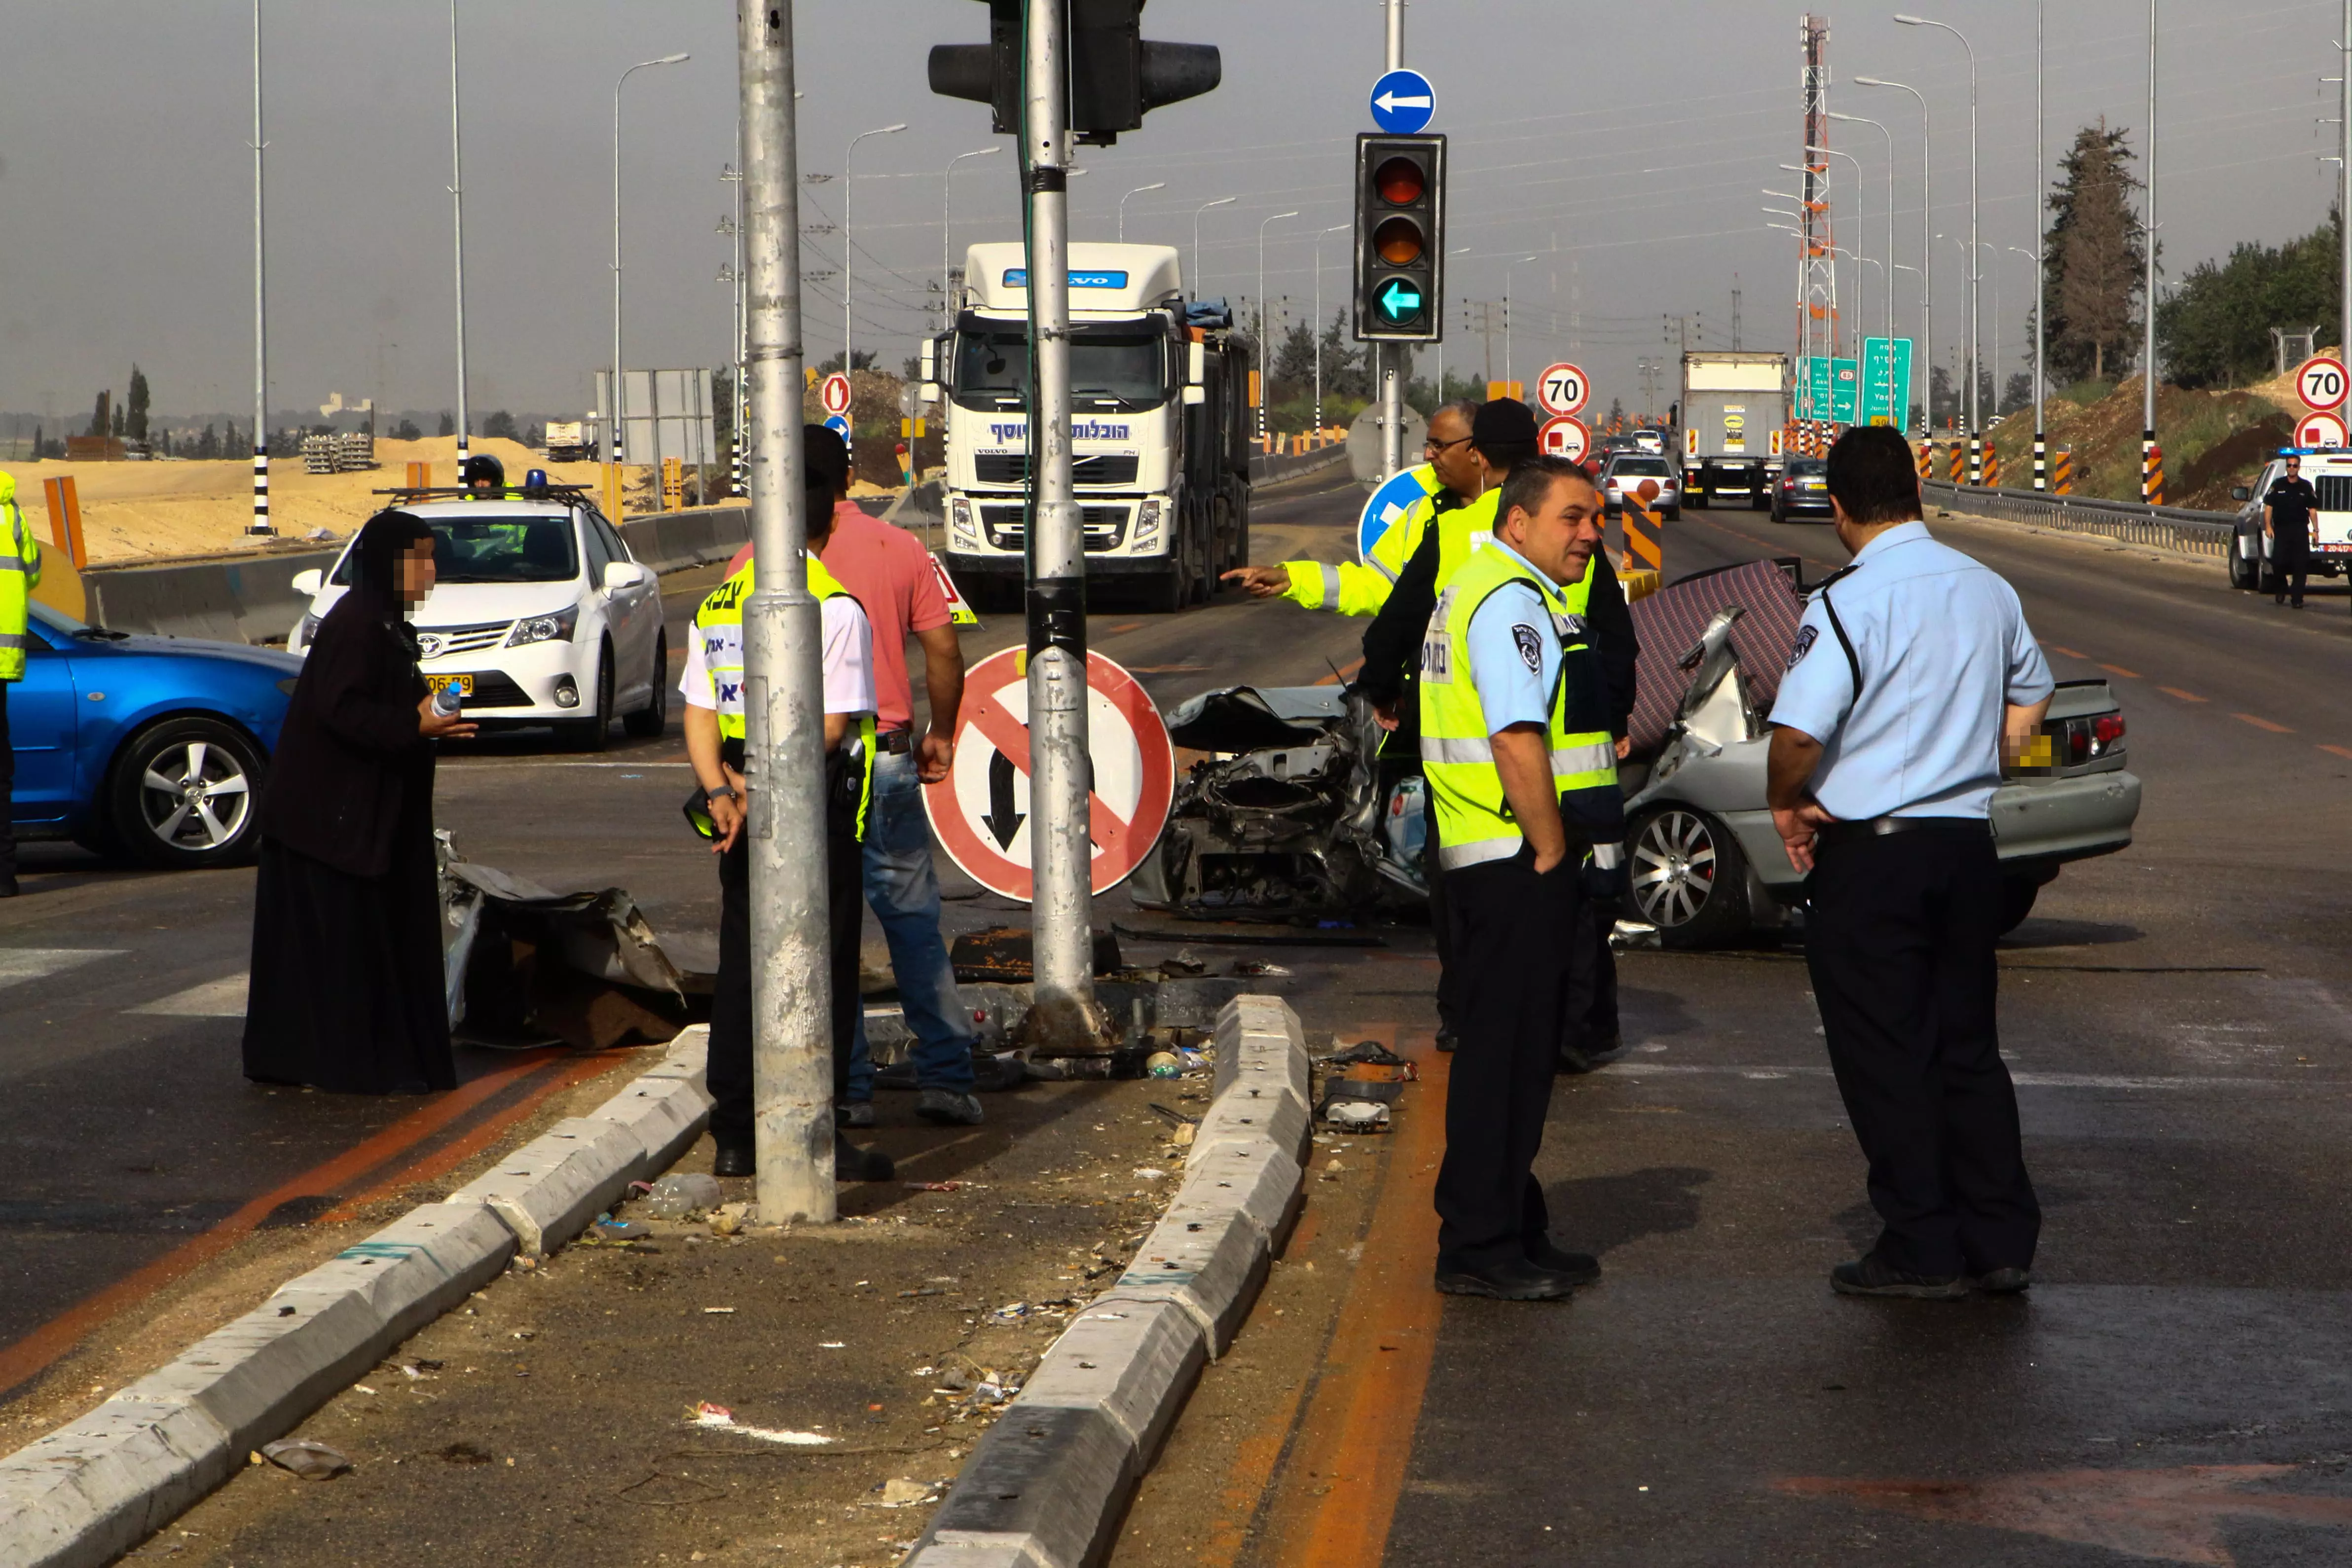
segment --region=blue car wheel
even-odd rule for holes
[[[229,724],[203,716],[165,719],[134,735],[116,755],[107,791],[110,837],[134,859],[164,869],[198,869],[245,863],[257,853],[259,798],[267,768],[253,740]]]

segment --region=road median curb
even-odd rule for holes
[[[1082,1568],[1103,1560],[1128,1505],[1207,1362],[1231,1345],[1303,1200],[1303,1157],[1311,1145],[1308,1064],[1297,1016],[1277,998],[1247,994],[1228,1001],[1216,1018],[1216,1094],[1192,1146],[1181,1187],[1118,1281],[1076,1316],[996,1424],[981,1437],[905,1568]]]
[[[285,1434],[404,1341],[496,1276],[518,1250],[539,1253],[576,1235],[635,1178],[666,1166],[702,1131],[711,1103],[704,1085],[708,1027],[693,1026],[674,1040],[663,1061],[585,1116],[562,1121],[446,1201],[422,1206],[278,1290],[269,1299],[85,1414],[0,1460],[0,1568],[95,1568],[121,1555],[228,1479],[256,1447]]]

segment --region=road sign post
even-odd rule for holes
[[[2299,447],[2322,448],[2344,448],[2347,444],[2347,426],[2346,421],[2338,413],[2317,411],[2306,413],[2297,423],[2294,435],[2294,444]]]
[[[2305,408],[2315,411],[2333,411],[2342,408],[2347,400],[2347,382],[2345,364],[2333,357],[2316,356],[2304,362],[2296,371],[2296,390]]]
[[[1538,400],[1543,411],[1550,416],[1580,414],[1589,401],[1591,389],[1588,378],[1578,365],[1563,361],[1549,365],[1542,371],[1538,382]]]
[[[1419,72],[1406,68],[1386,71],[1373,85],[1370,99],[1370,114],[1378,130],[1390,134],[1416,134],[1423,131],[1433,117],[1433,89],[1428,79]]]
[[[1882,338],[1866,339],[1862,367],[1860,423],[1886,424],[1901,429],[1906,423],[1912,361],[1912,340]]]
[[[1538,432],[1539,449],[1545,455],[1563,458],[1572,462],[1582,462],[1591,449],[1591,434],[1588,427],[1577,417],[1568,414],[1558,414],[1546,421]]]

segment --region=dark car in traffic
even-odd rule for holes
[[[1828,518],[1832,515],[1826,483],[1826,463],[1823,458],[1798,457],[1790,459],[1773,487],[1770,504],[1771,521],[1782,524],[1799,517]]]

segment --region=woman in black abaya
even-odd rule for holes
[[[444,988],[433,833],[434,740],[473,734],[473,724],[435,714],[404,611],[429,595],[435,579],[432,530],[410,513],[388,509],[369,519],[353,548],[352,588],[320,622],[292,698],[261,803],[261,844],[243,1061],[248,1079],[353,1092],[419,1092],[456,1087]]]

